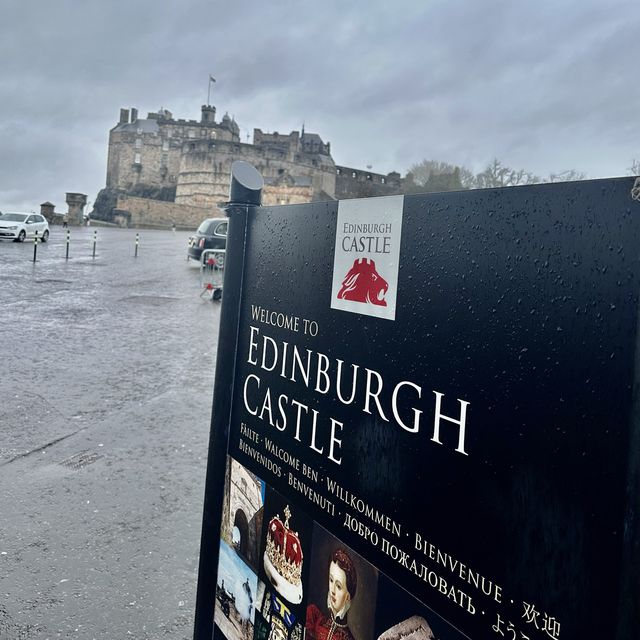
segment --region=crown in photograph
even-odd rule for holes
[[[263,558],[265,572],[276,590],[288,601],[294,604],[299,604],[302,600],[302,573],[303,553],[301,544],[297,533],[289,528],[289,520],[291,516],[291,512],[288,506],[284,510],[285,519],[284,524],[278,515],[271,519],[269,523],[266,540],[266,547]]]

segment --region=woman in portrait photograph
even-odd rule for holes
[[[312,640],[355,640],[347,622],[347,613],[356,594],[357,582],[357,574],[353,561],[344,549],[336,549],[331,556],[328,567],[327,616],[316,605],[311,604],[307,607],[306,624],[306,634]]]

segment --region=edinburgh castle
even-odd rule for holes
[[[216,207],[228,199],[231,162],[241,159],[253,164],[264,177],[263,203],[267,205],[304,203],[312,201],[398,194],[403,189],[400,173],[379,174],[366,170],[337,166],[332,158],[330,144],[324,142],[318,134],[295,130],[287,135],[254,129],[253,143],[241,142],[239,125],[227,113],[217,122],[215,106],[202,105],[200,120],[174,119],[170,111],[164,110],[148,114],[146,119],[139,118],[137,109],[121,109],[118,124],[110,131],[109,138],[106,187],[97,196],[92,217],[126,226],[169,225],[192,227],[208,216],[223,215]]]

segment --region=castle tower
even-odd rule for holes
[[[175,203],[186,204],[214,209],[220,203],[226,201],[228,194],[228,187],[231,174],[230,169],[231,163],[236,157],[225,152],[219,153],[216,142],[205,140],[184,143],[176,189]]]
[[[201,120],[202,124],[213,125],[215,122],[215,118],[216,110],[215,106],[209,105],[202,105],[201,110],[202,114]]]
[[[68,192],[66,195],[66,202],[68,206],[68,212],[69,224],[74,225],[81,225],[83,220],[83,210],[87,203],[87,197],[85,194]]]

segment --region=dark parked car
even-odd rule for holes
[[[204,249],[225,249],[228,223],[227,219],[215,218],[211,218],[203,221],[199,227],[195,235],[189,238],[188,254],[187,259],[192,258],[200,261]]]

